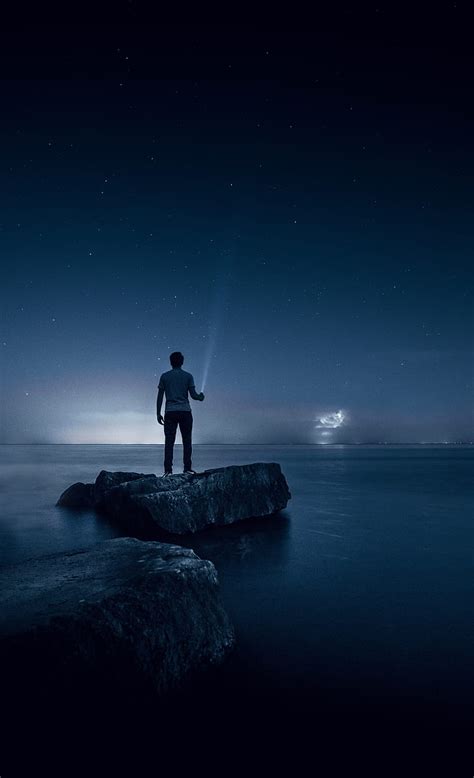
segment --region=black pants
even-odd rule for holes
[[[177,428],[179,424],[183,446],[183,469],[187,470],[192,468],[192,431],[193,417],[191,411],[169,411],[165,412],[164,421],[165,446],[164,459],[164,468],[165,472],[172,472],[173,458],[173,451]]]

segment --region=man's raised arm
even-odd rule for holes
[[[189,393],[192,399],[201,401],[204,400],[204,395],[202,392],[198,394],[195,389],[195,386],[193,377],[191,376],[189,387],[188,386]]]

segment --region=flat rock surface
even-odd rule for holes
[[[158,693],[177,686],[188,673],[203,666],[221,662],[234,641],[233,628],[221,603],[216,569],[211,562],[200,559],[192,550],[169,544],[121,538],[100,543],[89,550],[58,554],[3,568],[0,572],[0,677],[11,686],[17,682],[74,685],[79,678],[117,685],[152,687]]]
[[[164,478],[149,474],[100,472],[94,485],[74,484],[60,496],[57,505],[77,506],[81,491],[87,496],[92,492],[95,496],[95,506],[106,513],[128,531],[145,533],[157,529],[173,534],[193,533],[211,526],[228,524],[244,519],[269,515],[285,508],[291,495],[285,478],[278,463],[261,462],[210,469],[195,474],[177,474]]]

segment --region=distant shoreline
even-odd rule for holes
[[[431,447],[455,447],[457,448],[474,446],[474,441],[467,443],[446,443],[440,442],[418,443],[336,443],[331,444],[315,443],[193,443],[193,447],[204,446],[212,446],[216,447],[231,446],[237,446],[248,447],[252,446],[261,447],[308,447],[331,448],[354,447],[368,447],[375,448],[396,447],[400,448],[407,447],[418,447],[422,448]],[[107,446],[134,446],[153,447],[157,446],[164,447],[164,443],[64,443],[0,443],[0,446],[98,446],[102,447]],[[176,441],[176,445],[183,445]]]

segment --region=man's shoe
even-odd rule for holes
[[[167,472],[163,473],[160,477],[167,477],[172,475],[172,472]]]
[[[193,469],[189,469],[187,470],[183,470],[183,474],[196,474],[196,471],[192,470]]]

